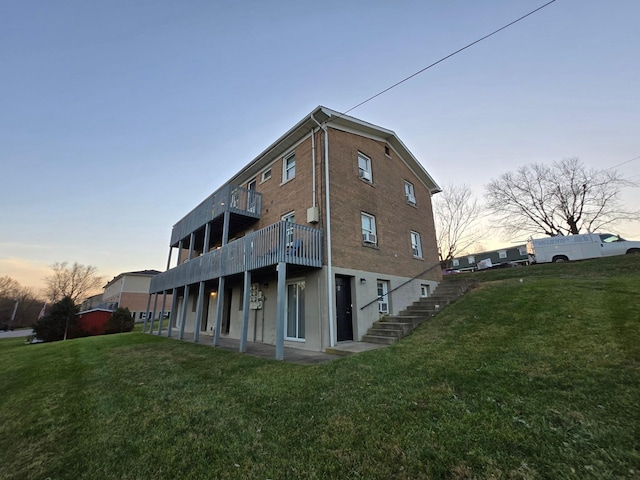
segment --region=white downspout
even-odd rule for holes
[[[333,281],[332,262],[331,222],[330,217],[329,160],[328,132],[326,127],[322,125],[311,115],[311,119],[323,130],[324,134],[325,177],[325,201],[326,219],[327,241],[327,287],[328,307],[330,347],[335,347],[334,334]]]
[[[316,153],[314,129],[312,127],[311,132],[312,154],[312,207],[315,208],[316,206]]]

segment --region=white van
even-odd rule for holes
[[[551,237],[539,239],[530,239],[527,243],[527,252],[531,263],[562,262],[607,256],[635,253],[640,253],[640,241],[628,241],[616,235],[607,233],[589,233],[577,235]]]

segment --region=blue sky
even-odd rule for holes
[[[30,1],[2,3],[0,36],[0,274],[39,289],[53,262],[66,261],[94,265],[108,279],[124,271],[165,268],[172,225],[318,104],[342,112],[405,77],[545,3],[537,0],[367,1],[123,1]],[[395,131],[440,185],[463,181],[481,196],[487,181],[521,165],[579,156],[588,167],[607,168],[626,162],[617,169],[632,180],[640,181],[640,160],[627,161],[640,156],[640,36],[637,29],[640,5],[636,0],[559,0],[537,13],[349,113],[354,116]],[[640,225],[620,225],[620,233],[640,240]],[[623,193],[629,208],[640,204],[638,188]],[[496,235],[485,242],[510,242]]]

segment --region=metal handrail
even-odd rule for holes
[[[390,294],[399,289],[405,285],[418,278],[436,267],[440,267],[440,261],[427,269],[408,280],[398,286],[387,292],[386,296],[388,297]],[[376,298],[359,309],[362,310],[372,304],[379,301],[380,296],[376,296]]]

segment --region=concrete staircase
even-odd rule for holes
[[[437,287],[432,296],[418,300],[396,315],[387,315],[377,321],[373,325],[362,338],[363,342],[389,345],[408,335],[423,322],[436,315],[446,307],[466,292],[470,285],[469,280],[457,279],[444,279]]]

